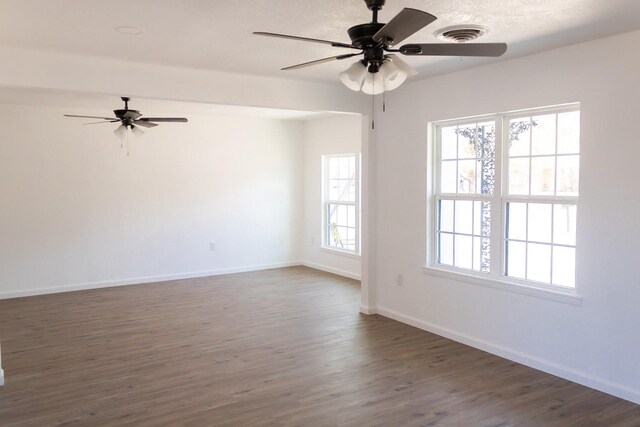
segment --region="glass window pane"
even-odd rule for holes
[[[528,219],[528,241],[546,242],[551,243],[552,221],[552,205],[548,204],[530,203],[528,206],[529,210]]]
[[[348,184],[348,190],[344,200],[347,201],[355,202],[356,200],[356,184],[355,179],[351,179]]]
[[[472,269],[472,237],[468,236],[455,235],[455,248],[454,265],[461,268]]]
[[[338,231],[339,247],[343,249],[349,249],[348,244],[348,230],[350,230],[346,227],[338,227]]]
[[[554,243],[569,245],[576,245],[576,227],[577,207],[574,205],[555,205],[554,208],[553,239]]]
[[[345,179],[349,177],[350,173],[349,168],[349,158],[347,157],[339,157],[338,159],[340,163],[340,177],[341,179]]]
[[[551,279],[551,246],[547,245],[528,243],[527,262],[527,279],[546,283],[550,283]]]
[[[447,193],[453,194],[456,193],[457,185],[457,171],[456,173],[457,161],[443,161],[441,164],[441,192],[446,194]]]
[[[451,127],[445,127],[441,129],[441,159],[457,159],[457,141],[456,126]]]
[[[439,242],[439,260],[440,264],[449,265],[453,265],[453,235],[444,233],[441,232]]]
[[[350,227],[355,229],[356,225],[356,211],[355,206],[347,206],[348,211],[347,220],[347,225]]]
[[[509,239],[526,240],[526,232],[527,220],[526,222],[527,208],[526,203],[507,203],[507,238]]]
[[[455,201],[455,232],[457,233],[472,234],[473,218],[472,220],[473,210],[473,201]]]
[[[579,156],[559,156],[557,160],[558,164],[558,178],[557,195],[568,195],[577,196],[579,192]]]
[[[458,135],[458,158],[476,158],[476,125],[474,124],[472,125],[459,127],[457,131]]]
[[[339,178],[340,170],[339,166],[339,162],[337,158],[329,158],[327,159],[328,163],[329,177],[328,177],[330,180]]]
[[[481,255],[482,257],[481,241],[482,239],[478,237],[474,237],[473,240],[473,270],[480,271],[481,271]]]
[[[553,249],[553,284],[561,286],[575,287],[575,248],[560,247],[556,246]]]
[[[563,113],[558,115],[558,154],[577,154],[580,150],[580,111]]]
[[[453,232],[454,213],[453,211],[454,205],[454,201],[450,200],[440,200],[439,218],[440,226],[439,231]]]
[[[346,206],[341,205],[337,205],[336,208],[337,213],[336,218],[336,222],[338,226],[345,226],[346,224]]]
[[[463,160],[458,162],[458,193],[474,193],[476,185],[476,160]]]
[[[555,168],[555,157],[540,157],[540,158],[531,158],[531,195],[554,195]]]
[[[355,228],[348,228],[347,231],[347,240],[345,246],[346,249],[351,250],[355,250],[355,240],[356,242],[355,235]]]
[[[556,138],[556,114],[549,114],[551,115],[533,116],[532,121],[533,126],[531,130],[532,136],[532,155],[538,155],[555,154],[556,150],[555,148]]]
[[[525,277],[526,255],[526,243],[518,242],[508,241],[506,242],[507,264],[507,269],[506,276],[524,279]]]
[[[526,156],[530,155],[530,126],[531,122],[529,117],[524,118],[512,119],[509,124],[509,156]]]
[[[350,179],[337,179],[329,181],[329,200],[336,201],[355,201],[355,182]]]
[[[529,195],[529,158],[509,159],[509,194],[516,195]]]

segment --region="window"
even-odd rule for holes
[[[486,117],[482,119],[435,123],[435,142],[434,213],[431,264],[481,277],[496,278],[510,282],[557,289],[575,289],[576,226],[579,185],[580,113],[576,106]]]
[[[354,154],[347,155],[332,155],[323,157],[324,170],[323,237],[323,247],[348,253],[359,254],[360,248],[360,234],[359,230],[360,214],[360,198],[359,181],[360,175],[359,156]]]

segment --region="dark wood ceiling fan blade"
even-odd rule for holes
[[[396,45],[423,28],[437,19],[436,17],[426,12],[420,10],[409,8],[405,8],[375,34],[373,38],[376,42],[386,41],[390,45]]]
[[[134,122],[133,120],[133,125],[138,126],[144,127],[146,128],[150,128],[158,126],[158,124],[156,123],[148,122],[150,121],[135,120]]]
[[[183,122],[188,122],[188,118],[170,118],[150,117],[144,117],[137,119],[136,122],[180,122],[185,123]]]
[[[326,44],[336,47],[351,48],[357,48],[349,44],[338,42],[319,39],[288,35],[275,33],[265,32],[253,32],[254,35],[288,39],[307,42]]]
[[[333,61],[346,59],[355,56],[361,55],[364,53],[355,53],[351,54],[348,54],[324,58],[287,67],[281,70],[291,70],[303,68]]]
[[[66,114],[64,115],[65,117],[80,118],[100,119],[105,120],[117,120],[116,118],[112,117],[107,118],[107,117],[90,116],[78,115],[72,115]]]
[[[411,44],[403,45],[399,50],[401,54],[412,56],[467,56],[490,57],[498,57],[504,54],[507,49],[507,44],[503,43],[453,43],[451,44],[443,43],[441,44]]]
[[[105,120],[97,122],[83,123],[83,125],[89,125],[105,123],[115,123],[121,121],[119,120]]]

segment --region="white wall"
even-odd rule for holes
[[[301,256],[304,263],[309,266],[359,279],[361,275],[361,261],[359,256],[341,254],[322,248],[322,155],[360,153],[362,137],[362,116],[356,115],[341,115],[325,118],[305,121],[304,132],[304,160],[303,164],[304,176],[303,207],[303,231],[301,241]]]
[[[375,147],[376,165],[374,189],[377,199],[375,237],[378,242],[376,260],[371,262],[370,275],[376,276],[377,284],[375,305],[379,312],[640,403],[640,308],[640,276],[637,265],[640,258],[640,198],[638,194],[638,166],[640,162],[640,143],[635,127],[640,120],[640,31],[407,84],[388,96],[387,113],[379,117]],[[422,272],[426,256],[426,229],[427,123],[431,121],[560,104],[580,101],[582,114],[581,194],[579,204],[577,264],[577,287],[583,299],[581,307],[427,275]],[[394,285],[397,273],[405,274],[404,286]]]
[[[301,175],[303,124],[299,122],[242,117],[186,114],[191,122],[187,124],[164,124],[131,143],[131,156],[127,156],[112,132],[113,125],[82,126],[83,120],[63,118],[70,108],[0,105],[0,229],[0,297],[52,291],[61,287],[132,282],[256,267],[278,265],[299,261],[299,236],[301,232]],[[102,115],[105,111],[85,111],[90,115]],[[210,242],[215,242],[215,251],[210,251]]]

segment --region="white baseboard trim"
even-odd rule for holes
[[[411,317],[383,307],[378,307],[375,311],[381,315],[464,344],[516,362],[553,375],[603,392],[635,403],[640,405],[640,390],[635,390],[623,385],[615,383],[583,373],[561,365],[500,346],[445,328]]]
[[[237,267],[177,274],[164,275],[140,277],[117,280],[92,282],[86,283],[34,289],[4,292],[0,292],[0,299],[6,299],[49,294],[102,288],[168,281],[222,275],[263,270],[296,266],[302,265],[301,261],[290,261],[288,262],[274,263],[241,267]]]
[[[362,275],[349,272],[348,271],[335,268],[303,260],[299,264],[307,267],[327,272],[349,278],[360,281]]]
[[[360,313],[367,315],[369,315],[378,314],[378,313],[376,308],[363,305],[361,305],[360,308]]]

